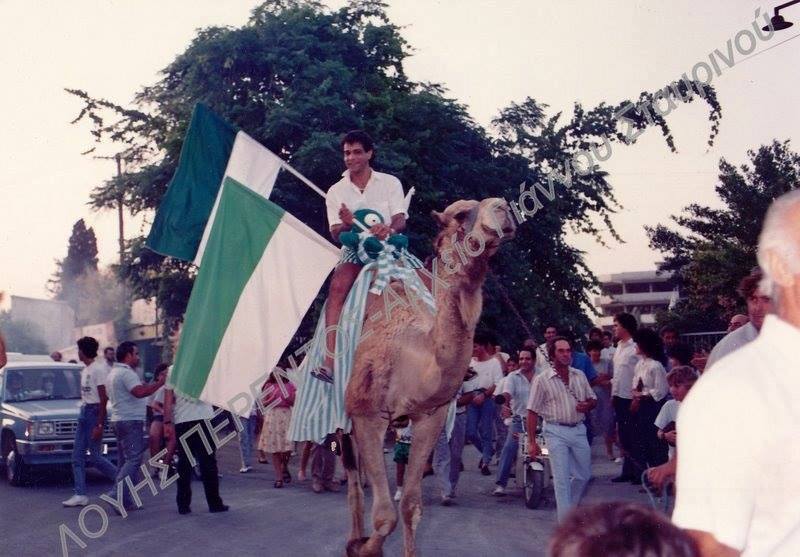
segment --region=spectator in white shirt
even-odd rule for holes
[[[658,438],[667,443],[669,447],[669,459],[667,463],[648,469],[648,480],[658,492],[667,480],[674,477],[677,467],[677,452],[675,448],[677,440],[677,431],[676,426],[680,404],[686,396],[699,377],[698,372],[688,365],[675,365],[672,370],[667,376],[670,392],[673,399],[666,401],[655,420],[655,424],[658,429],[657,434]]]
[[[720,360],[700,378],[682,405],[678,419],[677,497],[673,521],[695,537],[703,556],[763,555],[800,556],[800,506],[796,497],[800,490],[800,444],[797,349],[800,344],[800,190],[796,189],[774,201],[768,211],[759,241],[758,260],[764,274],[763,291],[775,300],[776,314],[766,316],[757,339]]]
[[[604,348],[601,352],[601,358],[611,361],[613,360],[613,356],[616,350],[614,343],[613,333],[609,331],[603,331],[602,340]]]
[[[85,470],[86,466],[93,466],[102,474],[112,481],[116,479],[116,466],[106,459],[101,450],[101,444],[106,422],[106,410],[108,398],[106,390],[107,371],[103,361],[97,359],[98,341],[91,337],[82,337],[77,342],[79,359],[86,365],[81,372],[81,396],[82,400],[73,448],[72,463],[75,495],[61,503],[66,507],[87,506]],[[89,454],[87,460],[87,449]]]
[[[632,336],[637,330],[637,321],[631,314],[622,312],[616,315],[614,319],[614,333],[619,342],[612,358],[613,366],[613,372],[611,393],[618,433],[618,440],[623,453],[623,465],[621,474],[611,482],[626,482],[634,480],[636,469],[630,456],[633,449],[633,440],[632,435],[633,425],[630,409],[632,398],[631,386],[635,368],[639,358]]]
[[[641,484],[641,473],[648,467],[661,465],[667,461],[667,444],[658,438],[655,420],[663,405],[669,390],[664,367],[658,358],[663,358],[663,345],[657,332],[643,327],[636,334],[634,338],[641,359],[636,365],[630,386],[632,395],[631,410],[633,428],[631,436],[633,442],[631,455],[635,465],[635,477],[630,480],[634,484]]]
[[[499,360],[491,355],[496,341],[491,334],[477,332],[474,337],[474,360],[471,367],[478,375],[467,383],[469,389],[475,391],[475,395],[467,409],[466,437],[481,454],[482,458],[479,465],[482,474],[487,476],[491,474],[488,466],[493,455],[493,429],[496,404],[492,398],[497,385],[503,378],[502,369]]]
[[[551,369],[548,353],[548,344],[558,336],[558,328],[554,325],[548,325],[544,331],[545,342],[540,345],[536,348],[536,356],[535,373],[539,373],[546,369]]]

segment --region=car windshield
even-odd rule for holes
[[[20,369],[6,369],[4,376],[3,395],[3,400],[9,402],[19,402],[35,400],[64,399],[80,399],[80,370],[72,368],[46,367],[48,368]]]

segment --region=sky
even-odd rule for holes
[[[3,118],[0,151],[0,292],[46,298],[46,282],[55,269],[55,260],[64,257],[73,222],[82,217],[97,233],[101,264],[116,262],[118,245],[116,211],[93,212],[87,204],[91,190],[115,173],[114,162],[80,154],[94,145],[87,124],[71,125],[82,104],[63,89],[75,87],[127,106],[139,89],[158,80],[160,71],[187,47],[199,28],[214,25],[243,25],[257,1],[173,0],[73,0],[69,2],[0,0],[0,64],[6,77],[0,91]],[[756,9],[771,13],[776,2],[762,4],[745,0],[557,2],[450,0],[390,0],[388,12],[414,50],[405,67],[411,80],[439,82],[448,88],[448,96],[464,104],[476,122],[486,127],[502,108],[530,96],[568,115],[576,101],[590,108],[603,101],[615,103],[673,82],[716,49],[726,53],[726,42],[751,25]],[[647,130],[633,146],[614,146],[612,158],[603,164],[622,208],[612,221],[625,243],[621,244],[606,236],[607,248],[586,236],[570,235],[571,244],[585,251],[590,268],[597,274],[653,269],[661,256],[649,249],[643,226],[664,223],[689,203],[720,205],[714,190],[720,157],[740,165],[747,160],[746,152],[775,139],[794,139],[800,131],[800,110],[797,105],[800,58],[800,4],[781,13],[796,26],[758,43],[750,58],[735,52],[735,65],[713,78],[723,113],[719,135],[712,149],[705,144],[710,130],[706,103],[680,104],[667,119],[674,132],[678,153],[670,153],[658,129]],[[126,237],[148,232],[148,221],[125,215]],[[515,184],[509,184],[508,200],[516,199]],[[332,0],[326,4],[337,7],[343,2]]]

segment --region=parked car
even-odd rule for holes
[[[22,485],[33,467],[38,467],[70,464],[81,403],[80,388],[80,373],[83,365],[55,362],[47,358],[14,355],[0,372],[0,455],[9,484]],[[116,440],[110,425],[106,425],[102,442],[103,451],[112,461],[116,461]]]

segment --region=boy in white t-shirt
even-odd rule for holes
[[[103,360],[97,358],[99,343],[93,337],[83,337],[77,341],[79,358],[86,365],[81,372],[81,406],[73,449],[72,461],[75,495],[61,504],[68,507],[85,506],[89,503],[86,492],[85,467],[91,465],[112,481],[116,478],[117,467],[102,455],[101,445],[106,419],[106,407],[108,398],[106,392],[107,369]],[[87,459],[87,448],[89,455]]]
[[[675,476],[677,468],[677,453],[676,449],[677,437],[676,426],[680,404],[699,377],[698,373],[691,366],[676,366],[667,376],[670,392],[673,398],[665,403],[662,407],[654,422],[658,428],[657,437],[669,444],[669,461],[663,464],[649,469],[647,473],[649,482],[659,491],[667,480]]]

